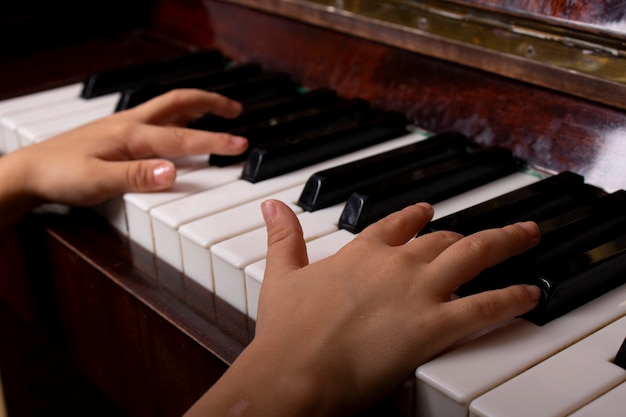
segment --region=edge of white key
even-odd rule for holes
[[[470,417],[519,417],[534,416],[557,417],[567,415],[592,401],[626,380],[626,371],[613,363],[616,353],[626,334],[626,317],[614,322],[552,356],[473,401],[470,406]]]
[[[265,226],[213,245],[210,250],[212,258],[214,290],[216,295],[223,299],[243,313],[247,314],[246,290],[244,269],[249,265],[264,258],[267,252],[267,239]],[[297,215],[302,228],[304,240],[308,242],[337,231],[337,220],[344,204],[338,204],[327,208],[313,212],[303,212]]]
[[[311,241],[306,243],[309,264],[319,261],[332,255],[344,246],[353,240],[356,235],[342,229],[330,234]],[[249,317],[253,320],[257,320],[258,303],[265,270],[266,258],[264,258],[247,266],[244,270],[245,275],[246,295]]]
[[[297,214],[303,211],[296,203],[301,191],[301,186],[296,186],[278,193],[267,196],[200,219],[185,224],[179,228],[179,232],[181,240],[183,273],[210,291],[214,290],[210,247],[215,244],[241,234],[245,233],[263,226],[264,222],[260,207],[261,203],[269,198],[282,201],[286,204]]]
[[[542,326],[538,326],[524,319],[516,319],[507,326],[501,327],[422,365],[416,370],[417,384],[417,413],[422,416],[439,415],[442,409],[455,408],[463,412],[462,416],[466,415],[470,402],[481,395],[575,342],[592,333],[626,313],[626,285],[622,285],[561,317]]]

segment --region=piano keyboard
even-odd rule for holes
[[[221,73],[238,67],[220,55],[212,55],[206,68],[193,63],[187,75],[175,65],[160,63],[174,73],[173,79],[160,78],[158,71],[149,73],[150,85],[138,86],[130,81],[141,78],[141,72],[128,75],[123,71],[98,79],[0,102],[0,152],[5,153],[38,142],[70,128],[98,118],[176,86],[193,86],[194,80],[203,80],[202,88],[211,88],[244,102],[246,110],[239,123],[208,116],[195,123],[198,128],[217,126],[252,138],[249,158],[277,160],[276,172],[250,179],[242,179],[242,172],[267,171],[252,169],[249,161],[215,157],[209,165],[205,156],[175,158],[179,174],[175,185],[168,191],[152,193],[129,193],[97,208],[119,231],[231,305],[248,319],[255,320],[265,264],[266,236],[259,206],[264,199],[275,198],[285,202],[295,211],[302,224],[311,263],[335,253],[369,223],[415,199],[427,199],[436,207],[432,227],[451,221],[465,209],[552,178],[528,168],[502,150],[488,150],[488,163],[476,163],[477,168],[467,168],[467,163],[481,153],[464,144],[456,151],[453,144],[441,147],[451,154],[440,160],[440,152],[432,152],[433,159],[391,172],[398,165],[383,158],[398,158],[411,147],[454,142],[450,135],[435,135],[417,128],[398,128],[397,121],[361,127],[382,114],[368,109],[367,103],[344,103],[329,110],[338,98],[326,91],[307,93],[282,74],[265,74],[254,64],[240,73],[236,82]],[[412,416],[509,416],[522,415],[561,416],[622,415],[626,390],[626,371],[612,362],[626,331],[626,286],[622,275],[612,279],[610,289],[582,305],[540,325],[521,317],[463,343],[416,369],[414,406],[405,411]],[[343,138],[365,141],[363,145],[335,149],[327,144],[328,153],[291,167],[281,148],[263,145],[279,137],[307,160],[311,138],[322,137],[331,145]],[[359,183],[358,193],[324,196],[329,202],[303,203],[314,178],[321,188],[341,182],[347,172],[367,172],[366,180],[356,176],[345,183]],[[542,227],[567,228],[566,224],[551,227],[553,219],[546,215]],[[371,166],[385,166],[383,173],[376,173]],[[353,117],[353,106],[366,115]],[[383,191],[393,189],[394,202]],[[117,89],[108,86],[112,81],[121,83]],[[375,175],[379,182],[367,183]],[[413,193],[431,187],[430,192]],[[355,205],[346,213],[349,201]]]

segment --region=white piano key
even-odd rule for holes
[[[27,111],[4,115],[0,120],[0,125],[3,130],[5,145],[8,151],[18,149],[21,145],[19,140],[18,129],[26,127],[30,124],[42,121],[60,119],[66,116],[81,112],[87,111],[92,108],[100,106],[104,104],[111,104],[111,110],[113,110],[119,95],[115,94],[90,100],[70,99],[53,104],[55,105],[41,107]]]
[[[470,404],[470,417],[522,417],[531,416],[560,417],[568,415],[626,380],[626,371],[612,362],[626,332],[626,318],[622,318],[547,359],[475,400]],[[621,406],[622,416],[626,409]]]
[[[19,146],[25,146],[45,140],[53,136],[105,117],[113,114],[116,100],[108,100],[82,107],[80,111],[65,114],[59,117],[51,119],[40,120],[20,126],[16,132]]]
[[[161,192],[141,193],[125,193],[124,198],[125,210],[128,223],[128,230],[130,238],[143,247],[154,254],[155,248],[153,240],[153,228],[150,210],[158,205],[166,203],[234,181],[239,177],[241,170],[241,165],[235,165],[230,167],[221,168],[209,166],[191,171],[177,177],[175,184],[170,189]],[[178,237],[175,244],[178,245]]]
[[[166,158],[175,164],[177,174],[177,178],[189,172],[199,169],[206,168],[208,165],[209,156],[205,154],[201,154],[199,155],[182,155],[182,156]]]
[[[285,202],[295,213],[299,213],[303,210],[296,204],[301,192],[301,185],[286,190],[191,222],[184,225],[179,229],[182,251],[182,269],[187,276],[202,285],[210,291],[214,291],[210,246],[233,237],[264,226],[264,222],[260,207],[261,203],[268,198],[275,199]]]
[[[480,396],[556,353],[626,314],[626,284],[595,299],[569,313],[542,326],[538,326],[523,319],[517,319],[505,326],[501,327],[424,364],[417,369],[417,389],[416,413],[421,416],[467,416],[470,403]]]
[[[624,382],[580,409],[570,415],[570,417],[623,417],[626,406],[626,382]]]
[[[70,85],[7,99],[0,102],[0,119],[6,115],[35,109],[41,106],[50,106],[57,102],[73,97],[78,97],[83,85],[78,83]],[[0,128],[0,153],[6,153],[7,149],[5,143],[3,129]]]
[[[34,109],[40,106],[46,106],[70,98],[79,97],[82,90],[82,83],[76,83],[60,87],[54,88],[3,100],[0,103],[0,117],[10,113]]]
[[[263,281],[266,265],[266,257],[249,265],[244,269],[245,281],[245,288],[247,309],[247,313],[249,318],[256,321],[257,317],[259,300],[261,288]]]
[[[114,197],[98,205],[93,207],[94,211],[101,216],[112,226],[122,234],[126,236],[128,235],[128,227],[126,215],[124,208],[123,198],[120,196],[118,197]]]
[[[168,255],[159,251],[159,248],[171,248],[173,240],[180,239],[178,230],[182,225],[219,212],[284,190],[299,185],[304,185],[305,181],[314,173],[320,170],[379,153],[423,139],[427,137],[421,130],[416,132],[361,150],[297,170],[280,176],[256,183],[251,183],[244,180],[239,180],[221,187],[198,193],[153,208],[150,212],[155,233],[153,237],[157,256],[161,257]],[[175,260],[170,258],[174,262],[174,266],[183,264],[179,258]]]
[[[211,246],[211,252],[214,276],[215,294],[243,313],[247,315],[247,307],[244,269],[249,265],[264,258],[267,251],[267,241],[266,228],[262,227]],[[337,230],[337,220],[344,204],[338,204],[327,208],[313,212],[304,212],[299,214],[298,218],[301,224],[305,241],[309,241],[329,234]]]
[[[94,211],[105,219],[115,228],[121,233],[125,235],[129,233],[124,201],[123,196],[114,197],[103,203],[94,207]],[[208,161],[208,155],[187,155],[179,157],[169,158],[176,166],[177,176],[199,169],[207,167]]]
[[[308,258],[310,263],[316,262],[334,254],[341,248],[354,239],[355,235],[345,230],[337,230],[337,231],[306,243]],[[245,287],[248,312],[248,316],[253,320],[257,319],[259,297],[264,275],[266,263],[266,257],[249,265],[244,269],[245,277]]]

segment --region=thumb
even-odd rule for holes
[[[134,192],[147,192],[164,190],[172,186],[176,178],[176,167],[171,161],[154,159],[155,160],[137,160],[117,163],[111,179],[116,189],[115,193]]]
[[[287,206],[283,203],[277,200],[269,200],[262,203],[261,207],[266,226],[268,237],[268,246],[265,277],[270,279],[274,276],[283,276],[289,272],[303,267],[308,264],[308,260],[305,243],[301,226],[294,212]]]

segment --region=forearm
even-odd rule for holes
[[[28,192],[25,183],[27,179],[28,169],[23,158],[16,154],[10,154],[0,157],[0,241],[4,240],[9,232],[19,221],[23,217],[43,202],[42,200]]]
[[[329,416],[325,404],[328,399],[323,394],[324,387],[318,385],[314,376],[293,362],[291,358],[279,354],[267,352],[252,345],[246,349],[221,378],[207,393],[203,395],[185,415],[185,417],[217,416],[242,417],[265,416],[281,417],[294,416]]]

